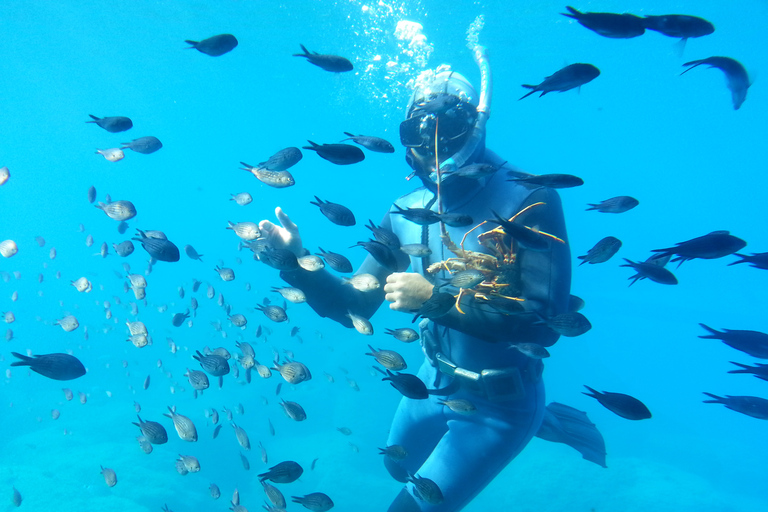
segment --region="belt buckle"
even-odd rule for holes
[[[481,376],[481,382],[487,399],[491,401],[509,401],[523,398],[525,394],[520,370],[516,367],[501,369],[487,369],[482,371]]]

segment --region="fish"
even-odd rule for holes
[[[261,483],[265,493],[268,499],[275,507],[285,509],[286,505],[285,499],[283,495],[278,489],[267,482],[264,479]]]
[[[265,448],[261,442],[259,442],[260,453],[260,457],[263,463],[266,464],[268,463],[268,456],[267,452]]]
[[[272,467],[266,472],[259,474],[258,476],[261,481],[269,480],[275,483],[290,483],[295,481],[303,474],[303,469],[296,461],[283,461]]]
[[[198,253],[191,245],[185,245],[184,249],[185,253],[190,259],[197,260],[201,262],[203,261],[202,258],[203,255]]]
[[[508,220],[502,217],[492,209],[491,211],[496,218],[487,220],[487,222],[500,225],[506,234],[510,235],[522,247],[536,251],[543,251],[548,249],[550,244],[550,239],[537,231],[528,227]]]
[[[27,356],[14,352],[10,353],[20,360],[12,362],[9,366],[29,366],[31,370],[50,379],[63,381],[76,379],[85,375],[86,370],[81,361],[74,356],[63,353],[56,353]]]
[[[261,232],[257,224],[252,222],[242,222],[234,223],[228,220],[228,225],[226,229],[232,230],[240,238],[247,241],[251,241],[261,237]]]
[[[75,330],[79,327],[79,323],[76,317],[72,315],[67,315],[64,317],[56,321],[55,325],[60,325],[65,332],[71,332]]]
[[[316,52],[309,52],[304,45],[300,45],[303,53],[292,55],[296,57],[304,57],[312,64],[319,67],[324,70],[337,73],[350,71],[353,69],[353,65],[347,58],[335,55],[325,54],[320,54]]]
[[[455,303],[455,298],[451,293],[440,292],[436,286],[432,291],[432,295],[421,305],[419,309],[414,311],[415,315],[413,321],[420,317],[431,319],[437,318],[446,314],[452,309]]]
[[[18,253],[18,246],[14,240],[7,240],[0,242],[0,255],[5,256],[3,257],[10,258]]]
[[[144,435],[136,437],[137,442],[138,441],[140,449],[146,454],[151,454],[153,450],[152,444]]]
[[[117,482],[117,478],[116,474],[114,470],[109,468],[105,468],[102,466],[100,466],[101,470],[101,473],[104,478],[105,482],[108,487],[114,487]]]
[[[389,370],[386,371],[387,376],[381,379],[384,381],[390,381],[391,386],[400,392],[405,397],[413,399],[427,399],[429,396],[428,391],[425,384],[415,375],[400,372],[394,373]]]
[[[202,368],[209,374],[216,377],[220,377],[228,374],[230,370],[229,365],[226,359],[220,355],[214,354],[204,355],[197,351],[192,357],[199,362]]]
[[[671,15],[645,15],[643,19],[644,27],[670,37],[680,38],[683,42],[689,38],[701,37],[712,34],[715,30],[714,24],[702,18],[694,16],[673,14]]]
[[[295,180],[289,171],[274,171],[258,167],[254,167],[242,162],[240,163],[246,167],[240,169],[242,169],[251,172],[258,180],[265,184],[275,188],[285,188],[295,185]]]
[[[540,97],[550,92],[564,92],[581,86],[592,81],[600,75],[600,70],[593,65],[584,63],[576,63],[565,67],[559,70],[550,76],[546,77],[544,81],[537,85],[530,85],[524,84],[521,86],[532,90],[519,99],[523,99],[537,92],[541,92]]]
[[[97,192],[94,186],[90,186],[87,193],[88,202],[91,203],[95,202]],[[39,238],[41,237],[36,237]]]
[[[284,400],[286,399],[281,399],[281,405],[286,415],[291,419],[295,421],[300,422],[306,420],[307,416],[305,411],[301,405],[295,402],[289,401]]]
[[[230,200],[235,201],[236,204],[243,206],[250,204],[253,200],[251,194],[246,192],[241,192],[243,193],[231,194]]]
[[[148,374],[144,381],[142,386],[144,390],[147,390],[150,385],[150,380],[151,380],[149,375]]]
[[[101,118],[88,114],[91,119],[85,123],[93,123],[111,133],[117,133],[126,131],[133,127],[132,119],[124,116],[109,116]]]
[[[399,205],[395,204],[393,205],[398,211],[390,211],[389,214],[401,215],[409,221],[419,225],[426,226],[440,222],[440,218],[437,212],[424,208],[412,208],[402,209]]]
[[[424,257],[429,256],[432,252],[428,245],[421,244],[406,244],[400,247],[400,251],[410,256],[417,257]]]
[[[219,488],[215,483],[211,483],[209,487],[209,492],[211,497],[215,500],[221,497],[221,492]]]
[[[519,177],[506,180],[509,181],[537,185],[555,189],[567,188],[571,188],[583,185],[584,181],[579,177],[568,174],[545,174],[541,175]]]
[[[144,421],[137,415],[140,423],[132,423],[140,428],[143,436],[153,445],[165,444],[168,440],[167,433],[164,427],[159,423],[152,421]]]
[[[133,244],[129,239],[118,244],[113,244],[113,248],[116,254],[121,257],[126,257],[132,254],[135,249]]]
[[[4,167],[0,167],[0,186],[4,185],[10,178],[10,172],[7,166],[2,166]]]
[[[719,403],[725,405],[726,408],[752,417],[758,419],[768,419],[768,400],[759,397],[751,396],[739,396],[725,395],[725,397],[721,397],[710,393],[704,392],[704,394],[712,398],[712,400],[704,400],[703,403]]]
[[[371,151],[383,153],[394,153],[395,150],[392,144],[384,139],[373,136],[355,135],[348,132],[343,133],[350,138],[344,139],[340,142],[351,140]]]
[[[693,239],[678,243],[673,247],[651,250],[660,257],[671,256],[676,256],[670,260],[673,262],[679,261],[678,268],[683,262],[695,259],[717,259],[734,253],[746,246],[746,241],[732,235],[727,231],[719,230]]]
[[[214,270],[218,273],[220,278],[224,281],[233,281],[235,278],[235,274],[233,269],[229,268],[223,268],[216,266]]]
[[[326,251],[321,246],[317,255],[323,258],[330,267],[337,272],[344,273],[349,273],[353,271],[353,268],[350,261],[344,256],[337,253]]]
[[[378,448],[380,455],[384,455],[388,457],[394,461],[400,461],[405,459],[408,455],[407,450],[403,446],[399,445],[390,445],[383,448]]]
[[[187,318],[189,318],[189,309],[187,309],[185,313],[177,313],[173,315],[172,320],[172,324],[176,327],[178,327],[182,325]]]
[[[363,292],[373,291],[380,288],[380,282],[374,275],[367,273],[363,273],[359,274],[356,274],[350,278],[342,278],[341,280],[343,284],[348,284],[357,290]]]
[[[180,253],[178,247],[170,241],[166,239],[161,239],[148,237],[143,231],[137,229],[139,237],[132,238],[132,240],[139,241],[144,249],[156,260],[168,262],[178,262],[180,258]]]
[[[710,333],[698,337],[704,339],[717,339],[722,341],[727,345],[735,349],[743,352],[753,357],[761,359],[768,359],[768,334],[762,332],[749,330],[735,330],[725,329],[722,331],[718,331],[702,323],[698,324]]]
[[[356,220],[352,211],[343,205],[322,200],[316,196],[314,196],[316,201],[310,201],[311,204],[319,207],[321,213],[333,223],[342,226],[353,226],[356,224]]]
[[[396,234],[389,229],[378,226],[369,219],[369,224],[365,226],[372,232],[376,240],[393,249],[398,249],[401,245],[399,238]]]
[[[602,36],[610,38],[633,38],[644,34],[646,25],[645,24],[645,19],[628,13],[619,14],[596,12],[581,12],[570,6],[565,6],[569,13],[560,13],[564,16],[575,19],[583,26]]]
[[[380,265],[389,270],[394,271],[398,271],[398,262],[396,257],[391,248],[384,244],[375,240],[369,240],[367,241],[359,241],[354,245],[349,247],[351,248],[359,246],[364,248]]]
[[[444,500],[443,494],[437,484],[433,481],[427,478],[420,477],[417,475],[409,476],[407,480],[414,484],[413,492],[416,497],[432,505],[437,505],[443,502]]]
[[[288,271],[292,271],[299,268],[299,263],[295,254],[288,249],[276,248],[267,245],[262,252],[258,254],[258,260],[277,270]]]
[[[396,339],[401,342],[410,343],[419,340],[419,335],[417,331],[411,328],[407,328],[389,329],[385,329],[385,334],[392,335]]]
[[[468,269],[466,270],[458,271],[449,279],[444,280],[454,287],[471,289],[477,286],[486,280],[486,276],[480,271],[476,269]]]
[[[162,414],[165,416],[172,419],[173,423],[178,435],[182,440],[190,442],[196,442],[198,439],[197,431],[195,426],[191,419],[175,412],[175,407],[167,407],[171,414]]]
[[[550,357],[549,351],[544,347],[538,344],[534,343],[513,343],[510,347],[516,349],[525,355],[531,358],[536,359],[541,359]]]
[[[129,226],[125,221],[121,221],[118,225],[117,230],[119,234],[124,234],[127,230]]]
[[[586,209],[586,211],[596,210],[603,213],[615,213],[613,214],[623,213],[634,208],[639,205],[639,201],[631,196],[618,196],[600,202],[596,204],[588,204],[589,208]]]
[[[728,266],[743,263],[749,263],[751,267],[755,268],[764,269],[768,269],[768,252],[761,253],[753,253],[750,255],[745,255],[737,253],[734,253],[734,255],[742,259],[729,263]]]
[[[236,314],[228,317],[233,326],[238,327],[244,328],[247,324],[247,320],[245,316],[241,314]]]
[[[118,221],[125,221],[135,217],[137,213],[136,209],[132,202],[125,200],[120,200],[106,203],[100,202],[94,207],[102,210],[109,217]]]
[[[221,423],[214,428],[214,429],[212,437],[215,439],[218,435],[222,427]]]
[[[547,319],[545,322],[549,328],[563,336],[570,337],[576,337],[586,333],[592,328],[591,324],[587,318],[582,314],[578,312],[566,312]]]
[[[508,162],[505,162],[499,165],[481,162],[479,163],[474,163],[466,165],[454,170],[443,171],[443,176],[458,176],[464,178],[477,180],[494,174]]]
[[[325,263],[323,261],[320,257],[313,255],[310,254],[296,258],[299,266],[303,269],[308,271],[313,272],[323,269],[325,267]]]
[[[352,325],[360,334],[367,335],[373,335],[373,326],[367,318],[355,314],[348,310],[347,316],[351,321]]]
[[[121,150],[130,149],[137,153],[146,154],[150,154],[155,152],[162,148],[162,144],[159,139],[153,136],[146,136],[135,139],[130,142],[121,143],[122,145]]]
[[[626,394],[610,392],[599,392],[585,385],[589,392],[582,392],[586,395],[595,398],[602,405],[619,416],[631,420],[637,420],[648,419],[652,417],[651,413],[647,407],[639,400]]]
[[[365,155],[361,149],[355,146],[347,144],[317,144],[308,139],[310,146],[303,146],[303,149],[315,151],[320,157],[328,161],[337,165],[349,165],[361,162],[365,159]]]
[[[287,170],[297,164],[303,157],[303,155],[299,149],[295,147],[288,147],[277,152],[271,156],[267,161],[258,163],[258,167],[266,170],[278,172]]]
[[[395,371],[399,371],[407,369],[407,364],[403,357],[397,352],[390,350],[376,350],[370,344],[368,346],[371,352],[364,354],[372,356],[376,359],[377,362],[389,370]]]
[[[116,162],[122,160],[125,156],[124,152],[119,148],[109,148],[107,149],[97,149],[95,153],[100,154],[107,160],[111,162]]]
[[[184,465],[187,470],[191,473],[199,472],[201,468],[199,461],[196,457],[188,455],[183,455],[179,454],[179,459]]]
[[[647,278],[653,281],[661,284],[674,285],[678,284],[677,278],[667,269],[660,265],[648,261],[644,262],[634,262],[628,259],[624,258],[627,263],[619,266],[624,267],[632,267],[637,273],[627,279],[633,280],[629,286],[640,280]]]
[[[285,381],[291,384],[297,384],[306,381],[311,380],[311,373],[305,364],[295,361],[289,361],[284,364],[279,364],[276,360],[274,363],[274,370],[278,371]],[[278,388],[278,390],[276,394],[280,393]]]
[[[258,305],[254,308],[264,313],[267,318],[273,321],[278,323],[288,321],[288,317],[285,309],[279,306],[275,305],[265,304],[267,305]]]
[[[189,40],[183,41],[187,44],[192,45],[188,49],[195,49],[202,53],[213,57],[217,57],[225,54],[233,50],[238,44],[237,39],[231,34],[219,34],[199,41]]]
[[[249,438],[246,431],[242,428],[238,426],[233,422],[231,424],[233,428],[238,442],[243,449],[247,450],[251,449]]]
[[[305,293],[301,290],[297,288],[293,287],[272,287],[272,291],[279,293],[282,297],[290,302],[297,304],[303,303],[307,301]]]
[[[727,371],[732,374],[739,373],[748,373],[753,375],[758,378],[763,380],[768,381],[768,364],[764,364],[758,363],[754,366],[745,365],[743,364],[731,361],[731,363],[737,365],[739,369]]]
[[[477,408],[471,401],[464,399],[439,399],[438,403],[447,407],[452,411],[464,415],[471,415],[477,412]]]
[[[303,496],[292,496],[292,502],[300,504],[312,512],[326,512],[332,508],[335,505],[329,496],[321,492],[314,492]]]
[[[608,236],[597,242],[592,248],[588,250],[587,254],[577,258],[583,260],[580,265],[587,263],[594,264],[606,262],[618,252],[622,245],[622,242],[618,239],[612,236]]]
[[[681,75],[700,65],[707,65],[711,68],[717,68],[724,72],[727,81],[727,85],[732,95],[732,102],[734,110],[738,110],[746,99],[748,88],[752,85],[746,70],[742,64],[736,60],[728,57],[716,56],[687,62],[682,65],[687,68]]]
[[[187,368],[185,375],[188,379],[189,382],[193,389],[197,391],[201,391],[209,388],[210,384],[207,376],[204,372],[195,370],[191,370]]]

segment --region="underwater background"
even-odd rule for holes
[[[216,440],[205,410],[244,407],[233,420],[269,453],[269,465],[293,459],[306,469],[300,480],[280,487],[286,497],[324,491],[340,511],[385,510],[401,487],[384,469],[377,447],[385,446],[389,423],[401,396],[372,369],[367,344],[399,351],[414,370],[424,357],[417,343],[407,345],[382,334],[384,329],[410,326],[411,317],[382,307],[372,320],[376,334],[369,338],[317,316],[306,304],[288,305],[289,323],[274,324],[253,308],[266,298],[283,303],[270,287],[283,285],[277,271],[251,259],[226,222],[274,220],[274,207],[281,206],[299,226],[306,247],[342,252],[357,266],[367,253],[350,245],[368,237],[364,219],[379,221],[394,199],[413,189],[397,130],[411,92],[407,83],[422,71],[446,62],[479,87],[479,72],[466,45],[468,29],[488,49],[493,75],[493,101],[486,145],[526,173],[571,173],[584,179],[584,186],[561,191],[574,266],[572,293],[584,298],[592,330],[577,338],[561,338],[545,362],[546,398],[586,411],[606,439],[607,469],[587,461],[568,446],[535,439],[465,511],[507,508],[523,511],[768,511],[766,422],[706,403],[703,393],[768,397],[768,383],[747,375],[729,375],[733,361],[754,365],[754,359],[715,340],[702,340],[700,323],[721,328],[768,331],[765,309],[768,272],[745,265],[726,266],[736,258],[691,261],[674,270],[680,284],[667,287],[645,280],[628,287],[631,270],[619,267],[622,258],[645,260],[650,251],[722,229],[749,242],[743,253],[768,252],[765,191],[768,154],[768,100],[764,85],[768,64],[767,1],[598,1],[572,5],[581,11],[696,15],[714,23],[715,33],[688,41],[682,54],[676,40],[651,31],[632,39],[607,39],[562,16],[566,2],[449,1],[81,1],[5,0],[0,13],[0,163],[12,176],[0,189],[0,240],[16,240],[18,255],[0,259],[0,312],[13,312],[12,339],[0,341],[0,506],[10,510],[14,486],[22,494],[24,509],[155,511],[166,505],[174,511],[226,510],[235,487],[248,510],[260,510],[264,500],[257,474],[266,470],[255,447],[248,453],[250,472],[243,468],[233,430],[225,424]],[[200,367],[190,356],[205,346],[235,348],[235,340],[249,341],[264,364],[287,349],[313,370],[313,380],[275,392],[280,375],[267,379],[226,376],[222,390],[214,383],[196,400],[183,373]],[[338,167],[308,152],[292,171],[295,187],[272,189],[240,169],[239,161],[257,164],[284,147],[339,142],[346,132],[384,137],[397,146],[396,154],[367,153],[364,163]],[[179,248],[190,243],[203,257],[202,264],[183,255],[179,263],[157,263],[148,277],[147,302],[132,315],[133,293],[123,291],[125,261],[136,274],[146,271],[148,256],[139,244],[127,259],[116,256],[110,244],[129,239],[136,228],[163,230]],[[72,352],[89,370],[76,381],[58,382],[10,365],[12,351],[27,353]],[[577,61],[596,65],[602,74],[579,90],[520,99],[523,87]],[[682,76],[682,63],[717,55],[733,57],[745,65],[753,82],[743,106],[735,111],[722,72],[701,66]],[[584,384],[641,398],[654,418],[633,423],[617,416],[582,394]],[[90,185],[104,198],[131,200],[138,211],[127,234],[86,199]],[[134,401],[141,405],[143,419],[162,422],[170,439],[147,456],[138,448]],[[164,147],[150,156],[132,152],[113,164],[94,152],[146,135],[158,136]],[[295,57],[301,43],[312,51],[346,56],[356,68],[350,73],[328,73]],[[354,229],[332,225],[308,202],[316,196],[351,207],[359,221]],[[186,48],[184,41],[234,33],[240,45],[217,59]],[[577,258],[608,234],[623,240],[620,253],[607,263],[579,266]],[[163,414],[172,405],[195,422],[201,439],[193,445],[180,440]],[[620,195],[636,196],[641,205],[621,216],[585,211],[586,205]],[[130,116],[135,127],[115,135],[87,122],[89,116]],[[204,295],[209,282],[248,323],[244,330],[231,326],[223,309]],[[146,323],[153,343],[139,350],[127,341],[126,320]],[[191,326],[173,327],[170,316],[188,309],[191,295],[201,304]],[[309,418],[300,424],[285,417],[279,397],[302,403]],[[178,454],[196,455],[203,469],[181,477],[173,466]],[[396,29],[401,20],[421,24],[421,36],[397,38]],[[70,313],[81,325],[69,334],[53,323]],[[85,275],[95,286],[91,293],[78,293],[69,283]],[[235,269],[236,280],[224,283],[213,270],[217,264]],[[106,487],[99,466],[115,469],[118,485]],[[229,198],[239,192],[251,192],[255,201],[241,207]],[[207,489],[215,481],[223,496],[214,502]],[[108,258],[97,254],[102,241],[110,246]],[[64,386],[75,392],[75,400],[65,400]],[[106,320],[104,301],[110,301],[112,318]],[[258,324],[270,333],[256,339]],[[193,278],[205,282],[192,294]]]

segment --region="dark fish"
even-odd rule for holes
[[[109,132],[114,133],[125,131],[133,127],[133,123],[128,117],[118,116],[112,116],[100,118],[92,115],[88,115],[93,119],[90,121],[86,121],[86,123],[94,123]]]
[[[729,409],[759,419],[768,419],[768,400],[759,397],[751,396],[734,396],[728,395],[722,397],[709,393],[703,392],[714,400],[704,400],[703,403],[719,403],[724,405]]]
[[[443,494],[437,484],[432,480],[415,475],[408,477],[408,480],[414,484],[414,495],[420,499],[432,505],[437,505],[443,502],[444,500]]]
[[[635,207],[639,204],[638,200],[629,196],[619,196],[605,200],[597,204],[588,204],[589,208],[585,211],[596,210],[605,213],[623,213]]]
[[[735,261],[728,264],[729,266],[741,263],[749,263],[751,267],[755,268],[764,269],[768,270],[768,252],[762,253],[754,253],[748,256],[742,254],[734,253],[734,255],[743,259]]]
[[[352,140],[356,143],[374,152],[389,153],[394,153],[395,150],[392,144],[381,138],[373,136],[354,135],[348,132],[343,133],[349,137],[348,139],[343,139],[342,142],[346,140]]]
[[[365,227],[371,230],[376,240],[391,248],[395,249],[400,247],[401,243],[398,236],[390,230],[374,224],[372,220],[369,219],[369,225]]]
[[[159,139],[153,136],[145,136],[133,140],[133,141],[125,143],[121,143],[122,145],[121,150],[125,149],[129,149],[142,154],[150,154],[162,148],[162,144]]]
[[[213,57],[220,56],[233,50],[238,44],[237,38],[230,34],[219,34],[200,41],[185,40],[185,43],[191,45],[189,49],[193,48],[203,53]]]
[[[185,245],[184,249],[185,253],[190,259],[197,260],[202,262],[202,254],[198,254],[198,252],[190,245]],[[198,291],[195,289],[193,289],[193,291]],[[199,283],[198,286],[199,288]]]
[[[135,237],[131,240],[139,241],[144,249],[156,260],[170,262],[177,262],[180,258],[180,253],[177,246],[168,240],[166,239],[153,238],[147,237],[143,231],[137,229],[140,237]]]
[[[438,291],[438,287],[435,287],[430,298],[425,301],[415,313],[413,321],[420,317],[432,319],[442,316],[448,313],[455,304],[455,299],[452,294]]]
[[[746,99],[747,91],[751,84],[746,70],[742,64],[734,59],[727,57],[715,56],[704,59],[687,62],[682,66],[691,66],[680,74],[683,74],[700,65],[707,65],[722,70],[725,74],[727,81],[727,85],[732,94],[733,109],[738,110]]]
[[[214,429],[213,434],[213,438],[215,439],[218,435],[222,427],[222,424],[218,424]]]
[[[127,240],[122,242],[118,244],[113,244],[113,248],[118,256],[122,257],[126,257],[133,253],[135,248],[131,241]]]
[[[740,238],[730,235],[728,231],[715,231],[706,235],[683,242],[677,243],[672,247],[661,249],[656,249],[651,251],[662,256],[669,256],[674,255],[675,257],[671,259],[672,262],[679,261],[678,268],[683,262],[697,258],[706,259],[714,259],[723,257],[732,254],[746,246],[746,242]]]
[[[164,427],[160,423],[152,421],[144,421],[137,415],[140,423],[132,423],[141,429],[142,434],[150,443],[155,445],[164,444],[168,441],[167,433]]]
[[[684,39],[693,38],[705,36],[713,33],[715,29],[714,25],[710,22],[702,18],[688,15],[647,15],[643,18],[643,22],[646,29],[653,30],[670,37],[674,37]]]
[[[516,240],[519,245],[527,249],[538,251],[543,251],[549,249],[549,239],[545,236],[534,230],[522,225],[507,220],[491,209],[496,218],[487,220],[487,222],[500,225],[506,233]]]
[[[300,150],[295,147],[289,147],[279,151],[271,156],[267,161],[259,163],[257,167],[277,172],[286,170],[293,166],[301,160],[303,156]]]
[[[397,260],[390,247],[380,242],[373,240],[367,241],[360,241],[350,248],[358,246],[362,247],[371,254],[378,263],[387,269],[393,271],[397,271],[398,267]]]
[[[642,35],[645,30],[645,20],[637,16],[628,13],[620,14],[610,13],[588,12],[583,13],[567,5],[568,13],[560,13],[564,16],[575,19],[583,26],[605,37],[612,38],[633,38]]]
[[[353,67],[352,63],[347,59],[340,56],[325,54],[319,54],[316,52],[310,52],[302,45],[300,45],[303,52],[302,54],[293,54],[293,56],[300,57],[305,57],[311,63],[327,71],[334,72],[344,72],[351,71]]]
[[[10,353],[21,361],[12,362],[10,366],[29,366],[31,370],[39,374],[54,380],[73,380],[85,375],[86,370],[80,360],[71,355],[63,353],[57,353],[38,355],[29,357],[15,352]]]
[[[389,214],[394,214],[401,215],[411,222],[424,226],[434,224],[440,221],[440,219],[437,213],[431,210],[424,208],[410,208],[404,209],[396,204],[393,204],[398,211],[390,211]]]
[[[731,361],[731,363],[736,365],[740,368],[736,370],[727,371],[732,374],[739,373],[748,373],[753,375],[758,378],[763,380],[768,381],[768,364],[756,363],[755,367]]]
[[[285,412],[286,416],[295,421],[300,422],[306,420],[307,416],[305,411],[301,405],[296,402],[288,401],[282,399],[280,404]]]
[[[549,441],[567,444],[581,453],[584,459],[595,463],[604,468],[606,467],[606,453],[604,439],[593,423],[589,419],[586,413],[560,403],[552,402],[546,406],[543,422],[536,436]]]
[[[241,452],[239,452],[240,457],[243,468],[247,471],[250,470],[250,464],[248,460],[245,455]]]
[[[587,254],[582,256],[578,256],[578,259],[584,260],[580,264],[588,263],[593,264],[606,262],[619,251],[623,243],[618,239],[612,236],[608,236],[596,243],[595,246],[588,250]]]
[[[547,319],[545,322],[549,328],[563,336],[570,337],[579,336],[589,331],[592,326],[588,319],[582,314],[578,312],[566,312]]]
[[[451,227],[465,227],[473,224],[474,222],[472,217],[468,215],[464,214],[456,213],[442,213],[444,214],[438,214],[439,221]]]
[[[87,195],[89,203],[93,203],[95,201],[97,192],[94,186],[90,186],[92,187],[89,187]]]
[[[570,188],[580,186],[584,184],[584,180],[574,175],[564,174],[545,174],[543,175],[539,175],[527,177],[519,177],[506,180],[509,181],[527,183],[556,189],[563,188]]]
[[[322,247],[318,247],[320,252],[316,254],[324,259],[329,266],[334,270],[341,273],[348,273],[354,271],[351,263],[347,258],[340,254],[332,252],[326,252]]]
[[[525,355],[534,359],[541,359],[550,357],[549,351],[544,347],[540,345],[533,343],[516,343],[511,345],[511,346],[519,351]]]
[[[576,63],[565,67],[551,75],[545,78],[543,82],[537,85],[530,85],[524,84],[521,86],[532,90],[519,99],[525,98],[536,92],[541,92],[540,97],[550,92],[564,92],[581,86],[593,80],[599,76],[600,72],[598,68],[590,64]]]
[[[314,196],[317,201],[310,201],[310,204],[320,207],[320,212],[335,224],[342,226],[354,226],[356,222],[353,212],[343,205],[322,200],[316,196]]]
[[[121,221],[118,225],[117,230],[119,234],[124,234],[127,230],[129,227],[129,226],[125,221]]]
[[[630,267],[637,271],[635,275],[629,277],[632,281],[629,286],[640,280],[647,278],[658,283],[672,285],[678,284],[677,278],[668,270],[662,266],[648,261],[644,262],[634,262],[628,259],[624,258],[627,263],[619,266],[624,267]]]
[[[208,373],[213,376],[219,377],[228,374],[230,370],[227,360],[222,356],[215,354],[204,355],[197,351],[192,357],[200,363],[202,368]]]
[[[418,340],[419,338],[418,332],[411,328],[399,328],[397,329],[385,329],[385,334],[392,335],[396,339],[403,342],[410,343]]]
[[[172,323],[175,327],[179,327],[183,324],[185,320],[189,318],[189,310],[187,309],[185,313],[177,313],[173,315],[172,319]]]
[[[303,468],[297,463],[293,461],[284,461],[274,466],[264,473],[258,475],[260,479],[260,481],[269,480],[275,483],[289,483],[293,482],[299,478],[303,472]]]
[[[330,497],[321,492],[314,492],[301,497],[297,496],[292,496],[292,500],[294,503],[298,503],[302,505],[306,508],[314,512],[326,512],[332,508],[333,508],[334,504]]]
[[[719,331],[711,328],[704,324],[700,323],[699,325],[711,334],[698,337],[704,339],[718,339],[733,348],[760,359],[768,359],[768,334],[757,331],[745,330],[732,330],[726,329]]]
[[[298,260],[293,252],[287,249],[275,248],[270,246],[266,246],[263,251],[258,254],[258,259],[269,266],[278,270],[290,271],[297,270],[299,266]]]
[[[464,178],[473,179],[479,179],[493,174],[499,170],[506,162],[498,166],[487,163],[476,163],[467,165],[452,171],[446,171],[444,174],[459,176]]]
[[[582,392],[586,395],[595,398],[605,407],[609,410],[622,417],[631,420],[639,420],[651,418],[651,413],[643,403],[634,397],[625,394],[610,392],[599,392],[585,385],[589,392]]]
[[[390,381],[391,385],[407,398],[416,399],[427,399],[429,396],[428,391],[425,384],[415,375],[400,372],[394,373],[387,369],[387,377],[382,378],[382,381]]]
[[[338,165],[348,165],[360,162],[364,160],[365,156],[362,150],[358,147],[346,144],[325,144],[319,145],[308,139],[310,146],[304,146],[303,149],[315,151],[320,157]]]

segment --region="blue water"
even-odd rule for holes
[[[716,328],[768,330],[763,311],[766,271],[729,265],[733,258],[689,261],[675,272],[681,284],[671,288],[643,280],[630,288],[618,258],[645,259],[649,250],[725,229],[749,242],[744,252],[768,252],[763,191],[768,157],[765,81],[768,62],[765,1],[593,2],[573,5],[582,10],[657,14],[684,13],[705,17],[717,26],[713,35],[689,41],[681,57],[674,40],[653,32],[631,40],[604,39],[562,16],[564,2],[325,2],[167,1],[59,2],[6,0],[0,20],[0,165],[9,167],[12,178],[0,188],[0,240],[16,240],[20,253],[0,263],[0,311],[14,312],[13,340],[2,342],[3,375],[0,390],[0,500],[9,508],[13,485],[23,494],[25,510],[158,510],[166,503],[174,511],[225,510],[235,487],[251,512],[262,507],[258,442],[265,444],[270,464],[295,459],[306,469],[300,481],[281,487],[287,496],[325,491],[341,510],[384,510],[401,487],[385,472],[376,449],[383,446],[399,395],[372,372],[366,344],[399,350],[413,369],[421,363],[421,350],[377,334],[371,340],[316,316],[306,304],[289,307],[290,324],[273,324],[252,308],[281,283],[277,273],[241,252],[226,222],[271,220],[278,204],[298,223],[306,246],[339,251],[359,265],[365,252],[346,248],[367,236],[361,221],[381,218],[392,200],[412,189],[401,149],[396,155],[368,154],[364,163],[339,168],[308,152],[293,170],[297,186],[279,191],[259,183],[237,163],[256,164],[283,147],[338,141],[344,131],[377,135],[396,143],[410,81],[420,71],[447,62],[477,84],[479,75],[465,44],[465,31],[479,14],[486,20],[479,41],[489,49],[494,75],[493,111],[488,127],[488,146],[528,173],[576,173],[587,184],[562,192],[574,263],[572,292],[584,298],[593,330],[579,338],[561,338],[544,371],[548,398],[585,410],[606,438],[608,469],[586,462],[569,447],[536,439],[466,510],[609,511],[754,511],[768,508],[765,422],[702,402],[703,393],[768,396],[768,383],[745,375],[728,375],[729,361],[756,362],[716,340],[700,340],[700,321]],[[312,369],[314,379],[294,387],[284,383],[281,396],[303,404],[308,420],[296,424],[283,414],[274,391],[280,376],[247,384],[230,376],[195,400],[183,375],[195,350],[222,345],[234,353],[238,338],[255,344],[259,361],[272,361],[272,350],[290,350]],[[143,274],[149,258],[140,247],[128,258],[94,256],[101,244],[124,241],[137,228],[163,230],[178,246],[194,245],[205,262],[158,263],[148,277],[147,304],[131,315],[132,292],[123,292],[122,263]],[[88,366],[86,377],[63,384],[9,365],[11,352],[73,352]],[[581,90],[524,99],[522,88],[575,61],[595,64],[603,74]],[[700,67],[680,77],[683,62],[715,55],[733,56],[746,66],[754,83],[741,109],[735,112],[721,71]],[[630,423],[581,394],[583,384],[640,397],[654,413],[651,420]],[[251,435],[250,472],[242,468],[233,431],[226,424],[215,441],[204,410],[240,404],[246,413],[234,420]],[[139,212],[125,236],[118,235],[115,222],[88,203],[85,193],[92,184],[103,197],[132,200]],[[148,456],[137,448],[134,401],[141,404],[143,418],[163,422],[171,440]],[[313,51],[346,55],[356,71],[336,76],[291,56],[302,42]],[[130,152],[117,164],[93,152],[145,135],[157,136],[165,146],[151,156]],[[217,59],[186,49],[183,41],[229,32],[241,42],[235,50]],[[356,228],[332,226],[308,203],[314,195],[349,206],[358,216]],[[576,267],[576,257],[608,234],[624,241],[619,255],[606,264]],[[196,422],[201,440],[193,445],[180,440],[163,414],[170,404]],[[620,216],[584,211],[585,205],[619,195],[633,195],[641,206]],[[230,326],[223,309],[203,295],[208,283],[250,321],[244,331]],[[135,128],[113,135],[86,122],[89,114],[130,116]],[[172,327],[170,317],[188,308],[193,278],[204,281],[193,326]],[[393,35],[400,20],[422,23],[426,44],[412,49]],[[139,318],[148,326],[154,344],[139,350],[128,342],[125,321]],[[383,307],[372,320],[377,331],[408,325],[410,318]],[[179,453],[198,456],[202,472],[178,476],[173,461]],[[81,326],[69,334],[53,323],[70,312]],[[217,264],[233,267],[238,278],[223,283],[212,269]],[[255,202],[243,208],[228,200],[232,192],[251,192]],[[108,489],[99,473],[101,465],[115,469],[119,484]],[[84,275],[95,285],[92,293],[78,293],[69,283]],[[212,481],[221,486],[222,498],[214,503],[206,490]],[[258,323],[271,330],[266,339],[254,339]],[[71,387],[76,399],[67,403],[60,388]],[[104,301],[110,301],[112,320],[106,320]],[[299,325],[302,342],[288,332]],[[345,437],[335,428],[349,427],[353,435]]]

